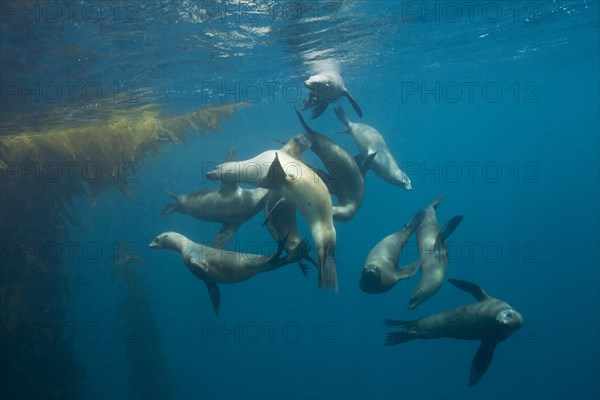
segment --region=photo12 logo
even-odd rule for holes
[[[529,23],[537,22],[540,11],[540,4],[533,1],[470,1],[404,1],[400,4],[401,9],[400,22],[405,23],[429,23],[433,22],[442,23],[473,23],[496,24],[504,20]]]
[[[281,322],[215,322],[203,321],[202,326],[200,339],[203,344],[210,343],[218,343],[222,344],[233,343],[266,343],[270,344],[279,343],[295,344],[299,342],[333,344],[338,343],[339,326],[334,322],[313,322],[308,325],[293,321]]]
[[[123,23],[130,23],[139,22],[140,3],[133,1],[92,1],[88,2],[40,0],[34,1],[11,0],[5,1],[3,0],[0,5],[0,24],[26,24],[35,23],[39,24],[78,23],[98,23],[102,22]]]
[[[10,103],[30,104],[49,103],[51,104],[56,103],[64,104],[69,103],[79,104],[84,103],[95,103],[101,101],[109,101],[120,104],[134,104],[139,101],[140,92],[138,86],[133,82],[126,82],[122,81],[108,85],[97,82],[79,82],[75,81],[59,82],[46,82],[10,81],[0,80],[0,100],[3,104]]]
[[[403,171],[408,175],[413,182],[419,182],[423,184],[430,183],[440,183],[457,184],[464,183],[473,184],[477,183],[496,184],[502,181],[518,184],[536,184],[541,181],[540,174],[541,168],[539,163],[532,161],[516,161],[509,165],[505,165],[496,161],[459,161],[439,162],[403,162],[401,166]]]
[[[0,324],[0,345],[5,346],[21,345],[26,343],[31,344],[58,343],[72,343],[81,342],[91,344],[100,342],[103,340],[109,340],[115,343],[136,343],[139,339],[140,331],[138,323],[126,322],[116,322],[107,326],[97,322],[87,322],[65,321],[58,323],[52,323],[46,324],[37,322],[29,323],[4,323]]]
[[[538,96],[540,89],[536,82],[513,82],[506,84],[494,81],[480,82],[473,81],[457,82],[425,82],[412,81],[401,83],[401,98],[403,103],[413,102],[428,103],[495,103],[505,100],[521,104],[533,104],[541,102]]]

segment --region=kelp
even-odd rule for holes
[[[129,365],[129,373],[130,399],[165,399],[178,397],[176,391],[175,379],[169,370],[164,354],[161,349],[159,328],[152,314],[150,306],[150,298],[144,282],[140,276],[140,272],[144,265],[141,259],[133,254],[129,254],[125,244],[120,243],[117,258],[110,261],[113,269],[113,278],[119,278],[125,285],[126,293],[119,303],[119,318],[124,324],[127,336],[123,341],[126,348],[126,352]]]
[[[186,114],[167,117],[161,117],[157,105],[149,105],[109,114],[104,119],[77,126],[70,124],[65,127],[54,126],[45,132],[27,131],[14,135],[0,135],[0,172],[3,176],[3,184],[12,180],[29,181],[34,180],[39,181],[58,196],[64,199],[85,195],[88,188],[92,202],[95,202],[99,195],[112,187],[126,194],[131,193],[130,180],[137,169],[137,164],[144,159],[147,154],[157,155],[160,147],[166,143],[180,143],[184,141],[186,133],[191,132],[198,134],[220,130],[220,119],[230,118],[233,112],[246,103],[208,107]]]
[[[75,197],[90,198],[92,202],[112,187],[124,193],[131,193],[129,175],[148,154],[157,155],[162,145],[183,142],[188,132],[200,133],[218,131],[222,118],[229,118],[242,104],[206,108],[183,115],[161,116],[158,106],[146,106],[111,112],[85,122],[53,124],[46,130],[25,129],[17,134],[0,133],[0,320],[1,324],[0,379],[0,398],[84,398],[85,368],[75,361],[73,340],[66,334],[58,338],[46,336],[60,329],[67,329],[67,304],[71,282],[69,266],[60,259],[51,259],[43,252],[48,244],[55,245],[68,239],[70,227],[76,224],[72,203]],[[121,306],[126,320],[132,320],[135,311],[144,313],[144,329],[152,334],[137,346],[127,350],[134,374],[131,383],[134,396],[150,395],[139,386],[148,374],[167,376],[158,348],[149,354],[153,359],[143,359],[146,349],[156,344],[158,339],[158,328],[152,318],[144,296],[135,286],[140,284],[140,278],[130,277],[127,285],[130,291]],[[171,390],[171,380],[161,378],[164,387],[155,391],[165,394]],[[143,366],[148,362],[157,362],[153,370]],[[119,274],[125,273],[128,269],[116,269]]]

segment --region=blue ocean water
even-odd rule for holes
[[[111,95],[131,88],[137,104],[156,103],[171,115],[238,101],[251,102],[222,123],[222,131],[189,137],[186,143],[163,146],[158,157],[147,157],[134,174],[130,197],[113,190],[101,196],[93,208],[87,198],[74,201],[80,227],[71,228],[70,239],[82,245],[98,244],[104,256],[91,259],[76,251],[71,272],[75,278],[69,299],[67,320],[79,328],[74,338],[76,360],[86,368],[85,395],[89,399],[132,398],[130,343],[143,343],[150,334],[144,321],[124,320],[119,310],[127,289],[103,260],[111,256],[118,242],[129,242],[143,263],[139,273],[159,335],[158,344],[164,367],[173,378],[172,398],[206,399],[323,398],[494,399],[550,398],[594,399],[600,396],[599,307],[599,135],[599,4],[595,1],[461,2],[359,1],[295,2],[269,1],[55,2],[63,20],[53,22],[47,3],[34,2],[28,15],[20,2],[3,2],[2,27],[3,82],[92,82]],[[171,201],[164,189],[182,194],[218,186],[204,177],[207,167],[220,162],[231,148],[237,147],[238,160],[249,158],[302,131],[293,109],[307,96],[302,83],[322,61],[338,63],[347,86],[361,106],[365,116],[359,120],[346,99],[339,100],[352,121],[370,124],[381,132],[393,154],[412,179],[412,192],[385,183],[372,172],[367,173],[365,201],[352,222],[336,222],[339,296],[317,288],[315,268],[305,280],[295,264],[234,285],[221,285],[221,317],[215,317],[204,285],[188,272],[175,252],[149,250],[150,241],[162,231],[179,231],[197,242],[210,243],[220,226],[179,214],[159,217],[160,209]],[[446,198],[436,212],[441,225],[459,213],[465,219],[451,237],[448,277],[473,281],[519,310],[526,320],[522,328],[497,347],[491,367],[474,389],[467,386],[470,363],[479,343],[451,340],[415,341],[392,347],[383,346],[386,331],[382,319],[416,319],[475,301],[471,296],[445,283],[437,294],[415,311],[405,307],[418,277],[398,283],[391,291],[376,295],[362,293],[357,285],[366,254],[383,237],[401,228],[413,214],[442,193]],[[32,113],[37,125],[71,118],[92,120],[97,104],[87,98],[52,103],[4,102],[6,113]],[[238,231],[228,248],[250,252],[272,253],[273,243],[258,214]],[[354,154],[358,150],[330,108],[319,118],[308,123]],[[401,259],[404,264],[417,258],[413,239]],[[152,387],[165,376],[149,376],[134,384]],[[152,372],[155,359],[137,356]],[[75,4],[72,18],[65,15],[68,4]],[[309,235],[305,222],[299,220],[302,234]],[[315,155],[306,153],[306,161],[317,163]]]

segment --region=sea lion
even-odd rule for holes
[[[506,302],[492,297],[476,284],[460,280],[450,279],[449,282],[458,288],[471,294],[476,298],[478,302],[412,321],[384,320],[385,325],[389,327],[402,327],[404,331],[388,333],[386,337],[385,345],[388,346],[407,342],[418,338],[423,339],[434,339],[447,338],[467,340],[480,340],[481,342],[472,362],[468,385],[471,387],[478,383],[490,365],[497,344],[506,339],[523,325],[523,316]]]
[[[278,242],[284,242],[284,248],[287,254],[295,255],[298,260],[303,275],[307,277],[307,267],[301,260],[307,260],[317,268],[317,264],[310,255],[310,249],[305,240],[302,239],[297,229],[296,208],[288,201],[284,199],[276,192],[270,192],[266,197],[264,210],[265,216],[265,223],[272,237]]]
[[[311,119],[314,119],[320,116],[327,108],[330,103],[337,101],[340,97],[344,96],[348,99],[358,116],[362,118],[363,114],[358,104],[346,88],[343,80],[340,74],[334,70],[327,70],[311,76],[303,83],[309,90],[309,97],[304,101],[302,110],[312,109]]]
[[[347,221],[351,220],[361,205],[364,197],[364,190],[365,184],[364,175],[361,169],[353,157],[340,146],[325,136],[315,131],[309,127],[300,113],[296,110],[297,115],[306,132],[306,134],[311,143],[311,150],[320,158],[328,172],[327,176],[324,180],[330,192],[336,195],[339,204],[333,207],[333,220]],[[363,168],[368,168],[368,164],[373,160],[376,154],[375,153],[367,156],[362,163]],[[324,175],[320,175],[322,179]]]
[[[273,256],[267,256],[256,254],[242,253],[215,248],[196,243],[185,236],[175,232],[164,232],[156,237],[148,246],[153,249],[170,249],[179,252],[185,265],[196,277],[204,282],[208,290],[215,314],[219,315],[220,301],[220,292],[217,283],[230,284],[244,281],[260,273],[273,270],[296,261],[295,259],[288,257],[279,258],[283,250],[283,241],[279,245],[277,251]]]
[[[414,275],[419,268],[420,264],[420,259],[400,269],[396,268],[400,258],[400,253],[414,231],[419,225],[423,219],[424,211],[419,211],[412,218],[402,229],[386,237],[377,244],[373,248],[368,255],[364,265],[359,285],[364,292],[371,293],[382,293],[391,289],[398,281],[407,279]]]
[[[423,220],[416,230],[416,237],[421,263],[421,279],[418,285],[414,289],[409,300],[408,308],[413,309],[424,302],[436,293],[442,285],[445,278],[448,262],[448,249],[446,241],[464,218],[460,215],[453,217],[442,229],[438,224],[436,217],[435,211],[438,206],[443,200],[444,196],[438,196],[432,203],[423,210],[424,214]]]
[[[213,241],[213,247],[224,248],[240,226],[259,212],[263,206],[268,190],[263,188],[243,189],[233,182],[222,182],[219,189],[202,190],[191,194],[178,195],[167,192],[177,203],[166,205],[159,214],[163,216],[175,212],[180,212],[201,220],[222,223],[222,227]],[[235,149],[228,154],[225,161],[233,161],[235,157]]]
[[[215,180],[242,182],[269,189],[274,191],[287,200],[301,213],[308,223],[318,256],[319,274],[319,286],[338,292],[338,284],[335,257],[336,232],[333,224],[332,203],[330,195],[324,182],[310,168],[297,158],[287,152],[288,147],[297,150],[311,146],[309,140],[303,135],[297,135],[289,141],[294,141],[298,144],[287,143],[281,150],[268,150],[246,161],[224,163],[217,166],[214,170],[207,173],[207,178]]]
[[[362,156],[366,157],[376,152],[376,156],[370,165],[372,170],[381,178],[385,181],[408,190],[412,189],[411,181],[407,174],[400,169],[396,161],[392,155],[382,135],[374,128],[368,125],[360,123],[354,123],[349,120],[341,107],[339,106],[335,108],[335,112],[338,118],[347,128],[346,132],[351,134]]]

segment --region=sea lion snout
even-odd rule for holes
[[[149,248],[160,248],[161,246],[160,247],[159,237],[157,237],[149,244]]]
[[[368,277],[373,277],[379,275],[381,271],[379,267],[373,264],[369,264],[364,268],[362,272],[363,276]]]
[[[513,309],[507,309],[499,313],[497,319],[503,326],[514,328],[512,329],[517,329],[523,325],[524,319],[522,315],[517,311]]]
[[[422,303],[422,299],[423,289],[420,289],[410,297],[408,304],[408,309],[413,309],[417,307],[418,305]]]

